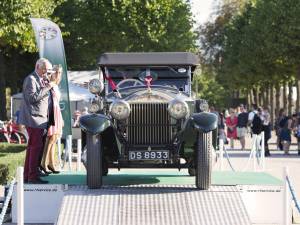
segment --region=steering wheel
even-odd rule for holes
[[[133,83],[132,86],[134,87],[135,86],[139,86],[144,85],[142,82],[136,79],[131,79],[133,78],[129,79],[125,79],[121,81],[117,84],[117,88],[120,88],[120,86],[127,82],[132,82]]]

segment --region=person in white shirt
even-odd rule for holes
[[[252,104],[252,108],[248,115],[248,124],[250,127],[254,118],[255,114],[257,114],[258,110],[257,112],[258,108],[257,104]]]

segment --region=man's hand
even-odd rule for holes
[[[46,87],[50,87],[51,88],[55,86],[57,84],[53,81],[50,81],[46,86]]]

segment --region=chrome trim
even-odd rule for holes
[[[130,106],[131,110],[131,114],[127,120],[127,138],[129,145],[149,145],[147,146],[156,145],[166,145],[171,143],[172,137],[172,130],[171,117],[170,117],[167,109],[168,105],[167,103],[131,103]]]

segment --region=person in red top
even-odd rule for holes
[[[229,112],[230,112],[230,117],[229,115],[226,119],[227,131],[227,137],[230,138],[230,145],[233,150],[234,146],[234,139],[237,139],[237,128],[238,120],[236,115],[234,109],[231,108]]]

